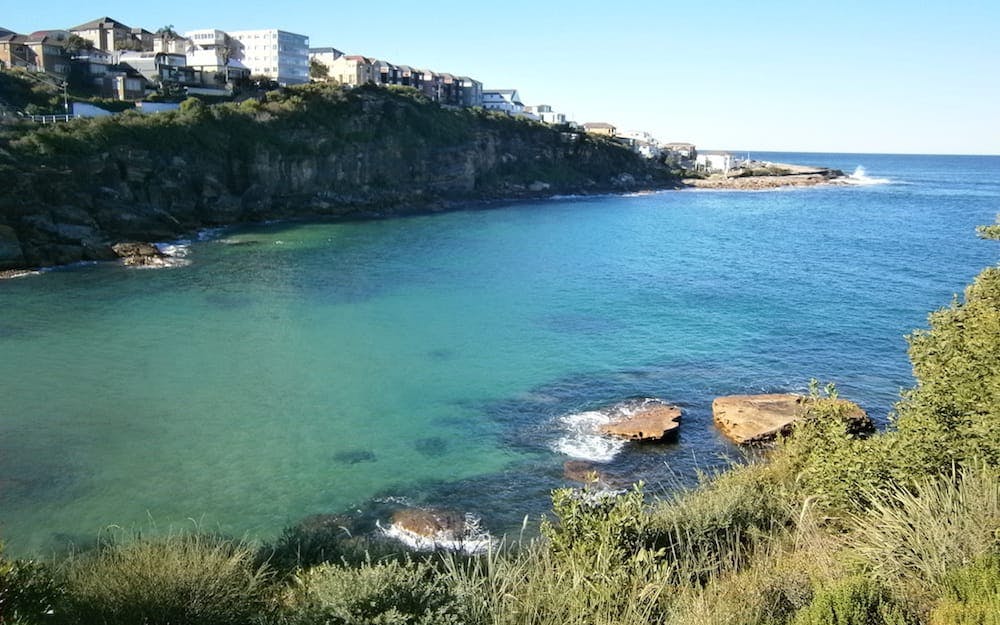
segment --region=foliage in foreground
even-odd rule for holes
[[[255,551],[247,544],[216,539],[196,534],[180,534],[166,537],[106,544],[94,553],[74,557],[65,563],[63,573],[67,594],[63,617],[69,623],[114,625],[199,623],[225,625],[243,625],[261,620],[269,613],[272,590],[268,568],[254,565]]]

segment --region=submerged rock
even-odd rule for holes
[[[170,260],[168,256],[164,254],[153,244],[141,242],[125,242],[114,244],[112,248],[116,255],[121,258],[123,263],[127,266],[140,267],[164,267],[170,265]]]
[[[594,465],[594,464],[586,461],[578,460],[569,460],[564,462],[563,469],[563,475],[564,479],[587,484],[597,482],[603,482],[604,478]]]
[[[760,395],[740,395],[720,397],[712,402],[714,422],[723,434],[738,444],[758,443],[773,440],[777,435],[789,433],[793,424],[803,418],[813,400],[805,396],[794,394],[764,394]],[[845,407],[845,415],[853,424],[855,430],[860,431],[871,429],[872,424],[864,410],[852,402],[839,399],[835,401]]]
[[[647,403],[632,411],[625,411],[622,416],[606,424],[600,426],[600,431],[605,434],[636,441],[661,441],[676,438],[682,411],[678,407],[660,403]]]

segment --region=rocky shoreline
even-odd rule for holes
[[[787,187],[802,187],[824,185],[849,184],[849,177],[842,171],[837,169],[768,162],[769,163],[755,163],[750,167],[732,170],[726,174],[714,174],[706,178],[686,178],[682,181],[685,187],[703,189],[744,190],[766,190]]]

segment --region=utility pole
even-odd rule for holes
[[[68,116],[70,114],[69,110],[67,92],[67,88],[68,82],[63,80],[62,87],[63,89],[64,107],[65,114]]]

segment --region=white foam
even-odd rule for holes
[[[180,240],[170,243],[155,243],[154,245],[161,254],[173,258],[183,258],[187,257],[190,251],[191,242],[188,240]]]
[[[417,551],[445,551],[463,553],[470,555],[474,555],[486,552],[491,548],[495,541],[489,533],[481,527],[481,518],[466,512],[463,535],[457,538],[450,532],[440,532],[433,536],[426,536],[409,531],[395,524],[384,527],[377,520],[376,525],[385,536],[399,541]]]
[[[197,240],[201,242],[213,240],[219,237],[226,229],[222,227],[215,228],[205,228],[199,231],[196,236]]]
[[[600,432],[600,426],[629,417],[652,404],[662,404],[660,400],[647,398],[623,402],[603,409],[569,414],[560,417],[555,421],[565,433],[552,443],[551,448],[558,453],[578,459],[603,463],[610,462],[627,445],[625,440],[605,435]]]
[[[557,423],[566,432],[552,444],[553,451],[575,458],[597,462],[610,462],[621,450],[625,446],[625,441],[607,436],[599,433],[599,426],[610,423],[613,415],[602,411],[587,411],[565,415],[558,418]]]
[[[845,178],[844,182],[854,185],[865,186],[887,184],[893,183],[889,178],[872,177],[867,174],[865,168],[859,164],[852,174]]]

